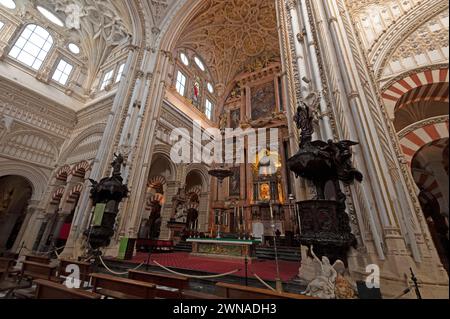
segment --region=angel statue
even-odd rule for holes
[[[118,154],[118,156],[115,152],[114,155],[115,158],[111,165],[113,169],[113,176],[120,176],[121,174],[121,168],[124,163],[125,160],[122,154]]]
[[[220,115],[219,120],[219,130],[220,128],[221,132],[225,132],[225,130],[227,126],[228,119],[227,118],[227,114],[224,112]]]
[[[311,143],[314,132],[314,126],[313,124],[314,120],[314,116],[311,111],[311,110],[307,104],[301,101],[302,106],[297,107],[297,112],[294,118],[297,128],[301,130],[301,139],[300,148],[302,148],[307,144]]]
[[[336,280],[338,273],[335,267],[341,265],[337,260],[335,264],[331,265],[327,256],[323,256],[321,261],[316,255],[313,250],[313,246],[311,246],[310,250],[313,257],[316,262],[315,264],[317,277],[309,283],[306,290],[302,294],[309,296],[316,297],[322,299],[336,299],[335,290]]]

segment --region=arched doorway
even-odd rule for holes
[[[12,175],[0,177],[0,252],[7,251],[12,249],[25,219],[28,203],[32,196],[33,189],[31,183],[26,179],[20,176]]]
[[[383,90],[383,95],[384,102],[391,117],[399,138],[402,151],[408,164],[415,183],[418,188],[418,198],[438,254],[442,263],[448,272],[448,205],[449,201],[448,180],[448,146],[449,128],[448,89],[449,85],[448,78],[449,73],[447,68],[430,67],[429,69],[406,73],[387,84]]]
[[[412,161],[411,168],[414,179],[420,191],[419,196],[419,200],[434,243],[438,254],[445,269],[449,272],[449,257],[448,253],[449,245],[449,234],[448,187],[448,182],[449,178],[448,171],[448,151],[449,139],[445,138],[429,143],[423,147],[417,152]]]

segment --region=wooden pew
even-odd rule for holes
[[[24,261],[22,265],[21,275],[21,279],[25,277],[34,280],[34,279],[55,280],[56,268],[56,266],[28,261]]]
[[[48,256],[44,256],[30,255],[25,255],[25,261],[38,263],[43,264],[50,264],[51,260]]]
[[[0,257],[0,280],[6,278],[12,269],[16,260],[9,258]]]
[[[128,278],[131,279],[151,283],[156,285],[156,297],[166,299],[182,299],[182,291],[183,291],[189,288],[189,280],[187,277],[153,272],[145,272],[134,270],[129,270],[128,274]]]
[[[102,297],[101,295],[91,292],[78,289],[72,289],[68,288],[64,285],[60,284],[50,281],[40,279],[33,281],[37,285],[35,297],[37,299],[101,299]]]
[[[106,274],[95,273],[90,275],[92,280],[93,292],[101,294],[107,297],[110,297],[116,299],[154,299],[156,295],[156,285],[149,283],[130,279],[118,277]]]
[[[90,273],[92,273],[93,267],[91,263],[73,260],[67,259],[60,259],[60,261],[58,269],[58,276],[59,278],[64,279],[72,273],[68,272],[67,271],[67,266],[71,265],[75,265],[79,267],[80,273],[80,278],[79,278],[82,283],[88,283],[90,278]]]
[[[35,294],[35,290],[32,286],[32,281],[37,279],[41,279],[51,281],[57,281],[57,278],[55,277],[56,271],[56,266],[54,265],[43,264],[29,261],[24,261],[22,264],[21,274],[19,275],[18,285],[21,285],[24,278],[30,280],[30,285],[17,290],[14,290],[13,293],[16,298],[23,299],[30,299],[34,298]]]
[[[242,300],[251,299],[317,299],[315,298],[297,294],[285,293],[279,293],[268,289],[264,289],[244,286],[232,284],[224,283],[216,283],[216,291],[218,295],[230,299],[244,299]]]
[[[217,296],[218,295],[209,294],[201,292],[189,290],[184,290],[186,291],[182,291],[182,299],[189,300],[217,300],[226,299],[225,297]]]

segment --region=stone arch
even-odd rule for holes
[[[34,130],[18,130],[10,133],[4,137],[2,145],[0,145],[0,153],[6,154],[15,158],[19,158],[28,161],[42,164],[49,167],[55,165],[59,152],[59,148],[51,139],[48,135]],[[36,151],[31,153],[29,150]]]
[[[422,25],[421,21],[428,21],[448,7],[448,2],[444,0],[431,0],[429,1],[424,1],[402,17],[387,30],[383,34],[377,41],[373,47],[369,56],[370,62],[373,67],[377,80],[381,77],[384,67],[392,53],[403,41],[405,39],[414,32]]]
[[[83,133],[78,134],[76,138],[72,140],[68,146],[64,147],[59,158],[59,162],[61,166],[62,165],[66,162],[69,157],[82,142],[90,137],[90,136],[94,135],[103,134],[106,127],[106,124],[102,123],[99,123],[88,128],[82,132]]]
[[[11,175],[15,175],[23,177],[29,181],[33,189],[32,196],[31,200],[36,201],[40,201],[43,197],[46,191],[47,185],[49,178],[46,174],[39,169],[31,165],[20,163],[16,161],[8,161],[0,163],[0,177]]]
[[[72,175],[80,178],[84,179],[87,173],[87,172],[91,170],[91,165],[89,162],[85,161],[82,161],[74,165],[71,171]]]
[[[421,148],[432,142],[449,137],[449,120],[438,123],[434,123],[426,125],[420,126],[403,135],[400,140],[400,144],[403,152],[409,165],[411,165],[413,158]]]
[[[397,104],[410,92],[421,87],[425,87],[432,84],[438,84],[447,83],[447,91],[444,86],[442,87],[437,86],[433,89],[425,90],[421,92],[422,94],[421,98],[425,99],[435,94],[441,97],[445,97],[444,101],[448,101],[448,95],[447,95],[449,79],[449,73],[448,66],[438,66],[434,68],[432,67],[425,69],[404,73],[395,79],[386,84],[382,90],[382,98],[390,116],[393,117]],[[441,93],[446,92],[445,95]]]
[[[186,180],[189,175],[190,174],[195,172],[198,173],[202,180],[202,183],[201,192],[206,192],[208,191],[207,187],[209,184],[209,176],[205,166],[198,164],[192,164],[187,167],[186,171],[186,175],[183,180]]]
[[[170,150],[171,150],[170,146],[159,144],[161,145],[156,145],[154,151],[151,162],[150,168],[158,157],[164,159],[167,163],[169,167],[171,172],[170,177],[165,177],[167,181],[168,180],[172,181],[176,180],[178,172],[176,165],[173,163],[170,157]],[[149,176],[150,179],[154,176]],[[151,171],[148,173],[151,174]]]
[[[65,186],[62,186],[57,188],[53,191],[50,204],[53,205],[58,205],[60,202],[65,192]]]
[[[72,203],[76,201],[78,199],[82,192],[84,188],[84,184],[82,183],[78,183],[73,186],[68,195],[67,201]]]
[[[64,166],[60,168],[57,170],[55,178],[60,181],[65,182],[66,182],[72,171],[70,166],[68,165],[64,165]]]

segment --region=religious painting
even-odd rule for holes
[[[240,109],[235,109],[230,112],[230,127],[233,129],[235,129],[239,127],[240,126],[241,114]]]
[[[276,106],[275,89],[273,82],[269,82],[259,86],[253,87],[251,90],[251,110],[252,120],[256,120],[270,117],[275,110]]]
[[[270,185],[267,183],[263,183],[261,184],[260,185],[260,200],[263,201],[269,201],[271,199],[270,192]]]
[[[233,173],[233,174],[230,179],[229,186],[229,196],[240,196],[240,178],[241,176],[240,171],[240,167],[234,167],[230,169]]]

